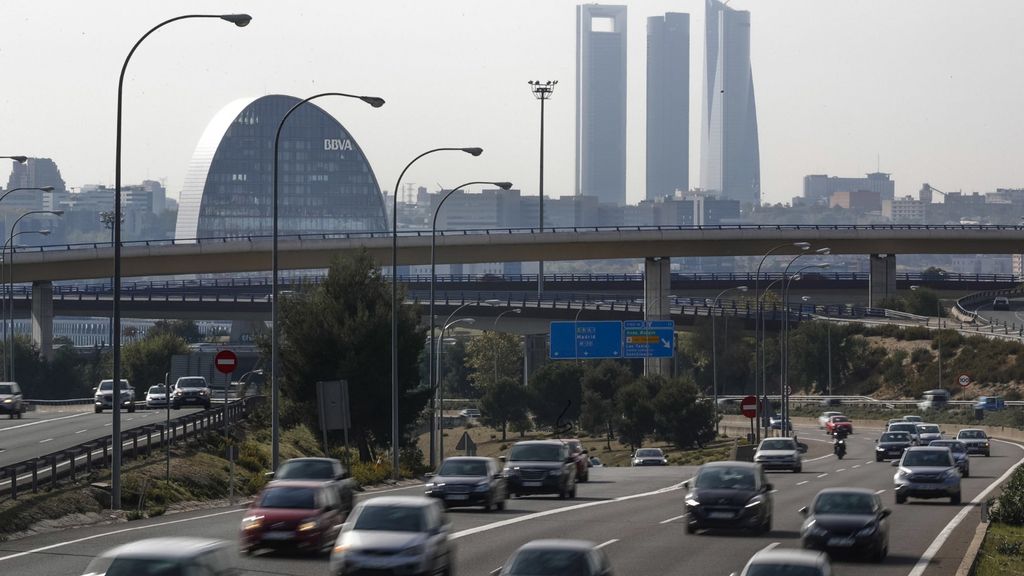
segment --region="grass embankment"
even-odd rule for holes
[[[1024,468],[1018,468],[1005,485],[1002,492],[991,509],[990,516],[991,521],[977,559],[973,572],[974,576],[1018,576],[1024,569]]]

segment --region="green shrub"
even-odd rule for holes
[[[997,498],[990,514],[991,521],[1018,526],[1024,526],[1024,468],[1019,467],[1014,472],[1005,486],[1001,495]]]

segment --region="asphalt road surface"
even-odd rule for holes
[[[774,529],[763,537],[729,531],[686,535],[682,519],[684,490],[680,484],[694,475],[695,467],[603,468],[591,469],[591,482],[579,485],[578,499],[565,501],[550,496],[509,500],[507,510],[488,513],[478,509],[454,510],[448,513],[456,538],[456,573],[486,575],[494,572],[519,545],[536,538],[583,538],[604,546],[617,575],[726,575],[740,570],[753,553],[768,546],[799,547],[800,509],[822,488],[840,486],[866,487],[879,491],[884,502],[892,509],[890,555],[881,565],[850,558],[834,558],[836,574],[869,576],[923,576],[953,576],[977,524],[979,497],[1024,458],[1024,446],[1002,442],[994,443],[991,457],[972,457],[971,477],[963,480],[964,505],[956,506],[940,500],[912,500],[907,504],[895,505],[892,490],[893,466],[874,461],[873,441],[879,431],[861,429],[849,439],[849,455],[841,462],[831,455],[827,438],[820,429],[797,429],[802,442],[810,444],[802,473],[773,472],[768,475],[776,490]],[[203,510],[124,524],[66,530],[0,544],[0,573],[44,576],[81,574],[90,559],[102,551],[123,543],[151,537],[186,535],[236,540],[242,507]],[[327,575],[327,557],[306,557],[267,553],[238,558],[244,574]],[[359,498],[372,498],[380,494],[419,494],[423,488],[415,486],[363,493]]]

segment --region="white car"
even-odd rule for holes
[[[93,560],[85,570],[84,576],[160,574],[201,574],[205,576],[237,576],[239,572],[236,566],[234,546],[225,541],[185,537],[165,537],[136,541],[108,550]]]
[[[943,439],[943,434],[939,426],[935,424],[916,424],[917,430],[917,440],[919,445],[926,446],[932,441]]]
[[[166,407],[168,404],[167,392],[163,385],[156,385],[149,388],[146,395],[146,403],[147,407],[151,408]]]
[[[834,411],[826,411],[821,414],[818,418],[818,424],[819,428],[824,429],[826,424],[832,416],[842,415],[842,412]]]
[[[777,469],[785,469],[797,473],[802,471],[802,457],[796,441],[792,438],[767,438],[761,442],[754,456],[754,462],[761,465],[764,470]]]
[[[802,576],[832,576],[832,571],[828,555],[824,552],[798,549],[773,548],[756,552],[748,562],[739,576],[789,576],[798,574]],[[735,572],[730,576],[736,576]]]

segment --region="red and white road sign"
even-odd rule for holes
[[[217,353],[215,357],[215,366],[217,370],[225,374],[229,374],[236,370],[237,364],[237,357],[235,353],[229,350],[222,350]]]
[[[958,382],[961,387],[966,387],[970,385],[971,379],[968,374],[961,374],[958,378]]]
[[[742,399],[740,407],[743,416],[750,418],[756,418],[757,402],[757,398],[753,394]]]

